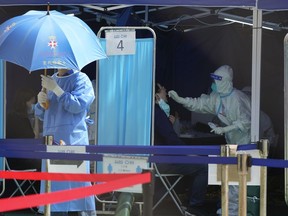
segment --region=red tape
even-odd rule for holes
[[[98,195],[116,190],[122,188],[138,184],[143,184],[151,182],[151,173],[148,172],[143,174],[68,174],[50,173],[28,172],[5,172],[0,172],[0,177],[4,176],[6,177],[13,178],[14,175],[18,177],[18,179],[43,180],[70,180],[79,181],[80,176],[87,178],[84,180],[90,179],[87,181],[98,182],[106,182],[104,183],[98,184],[87,187],[84,187],[47,193],[9,198],[0,199],[0,212],[23,209],[26,208],[62,202],[67,201],[74,199],[78,199],[83,198],[87,196],[94,195]],[[29,178],[27,176],[24,178],[23,174],[29,174]],[[36,174],[33,178],[30,178],[30,175],[33,175]],[[42,175],[43,178],[39,179]]]
[[[39,172],[35,172],[13,171],[0,171],[0,178],[8,179],[31,180],[46,180],[63,181],[67,180],[72,181],[82,181],[101,182],[105,182],[116,179],[130,176],[136,174],[127,173],[123,174],[89,174],[67,173],[57,173]]]

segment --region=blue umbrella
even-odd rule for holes
[[[35,11],[31,10],[23,15],[12,18],[0,25],[0,58],[7,61],[14,63],[23,67],[30,71],[45,69],[66,68],[80,70],[86,65],[96,60],[106,58],[106,55],[97,37],[87,24],[77,17],[66,15],[56,11]]]

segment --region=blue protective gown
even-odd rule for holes
[[[43,135],[53,135],[55,141],[58,142],[62,140],[68,145],[89,145],[87,127],[85,120],[89,108],[95,97],[93,88],[89,77],[84,73],[77,71],[70,71],[71,74],[61,77],[57,76],[57,73],[52,76],[57,83],[65,92],[58,98],[53,92],[48,91],[47,95],[49,102],[49,108],[45,111],[38,102],[35,107],[35,115],[39,117],[40,120],[43,120]],[[68,202],[59,203],[51,205],[51,212],[85,211],[91,211],[95,210],[95,202],[94,195],[83,199],[76,200],[72,200]],[[80,187],[91,186],[90,182],[77,182],[64,181],[60,182],[51,182],[51,191],[63,190]],[[41,181],[41,192],[44,192],[45,184]],[[42,170],[46,171],[45,163],[42,163]],[[89,173],[89,164],[87,161],[87,173]],[[43,207],[39,207],[39,212],[43,211]]]

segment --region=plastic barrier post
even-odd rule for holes
[[[260,215],[262,216],[266,216],[267,200],[267,168],[266,166],[262,166],[260,169]],[[261,139],[259,145],[260,154],[262,159],[267,159],[269,150],[269,143],[268,139]]]
[[[143,173],[148,172],[152,173],[151,174],[151,179],[150,183],[147,183],[142,185],[143,189],[143,203],[144,201],[143,208],[143,216],[153,216],[153,200],[154,192],[155,176],[154,170],[150,169],[143,170]]]
[[[115,216],[130,216],[130,213],[132,209],[134,201],[134,197],[132,193],[130,193],[122,192],[119,197],[118,200],[117,206],[115,212]]]
[[[238,154],[237,156],[238,162],[237,167],[239,178],[239,206],[238,215],[241,216],[246,216],[247,212],[247,184],[248,166],[248,157],[250,157],[246,154]]]
[[[53,143],[53,136],[46,136],[45,135],[44,140],[45,145],[52,145]],[[50,204],[46,204],[48,205],[45,205],[44,210],[44,216],[49,216],[51,215],[51,211]],[[51,181],[47,180],[45,183],[45,192],[47,193],[51,192]],[[46,159],[46,169],[48,173],[48,170],[49,172],[48,167],[50,163],[49,159]]]
[[[228,216],[228,210],[229,200],[228,195],[229,189],[228,170],[228,164],[222,164],[221,167],[221,206],[222,216]],[[229,157],[230,153],[230,149],[229,145],[222,145],[221,148],[221,156],[224,157]]]

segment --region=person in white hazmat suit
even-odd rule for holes
[[[269,156],[272,156],[276,149],[278,140],[278,134],[275,132],[272,120],[268,114],[261,110],[260,109],[260,113],[259,132],[259,138],[262,139],[268,139],[269,143]],[[242,90],[250,99],[251,101],[251,87],[249,86],[245,86]]]
[[[168,92],[169,97],[170,97],[178,103],[183,105],[188,110],[201,113],[213,114],[217,116],[225,126],[219,126],[210,123],[209,125],[215,134],[224,134],[227,144],[249,144],[251,140],[250,134],[251,124],[251,105],[249,97],[241,91],[233,88],[233,71],[231,67],[227,65],[223,65],[210,75],[214,80],[211,87],[212,91],[209,95],[203,94],[197,98],[191,98],[187,97],[185,98],[179,97],[177,93],[173,90]],[[229,216],[238,215],[238,186],[229,185]],[[221,209],[216,214],[221,214]]]

